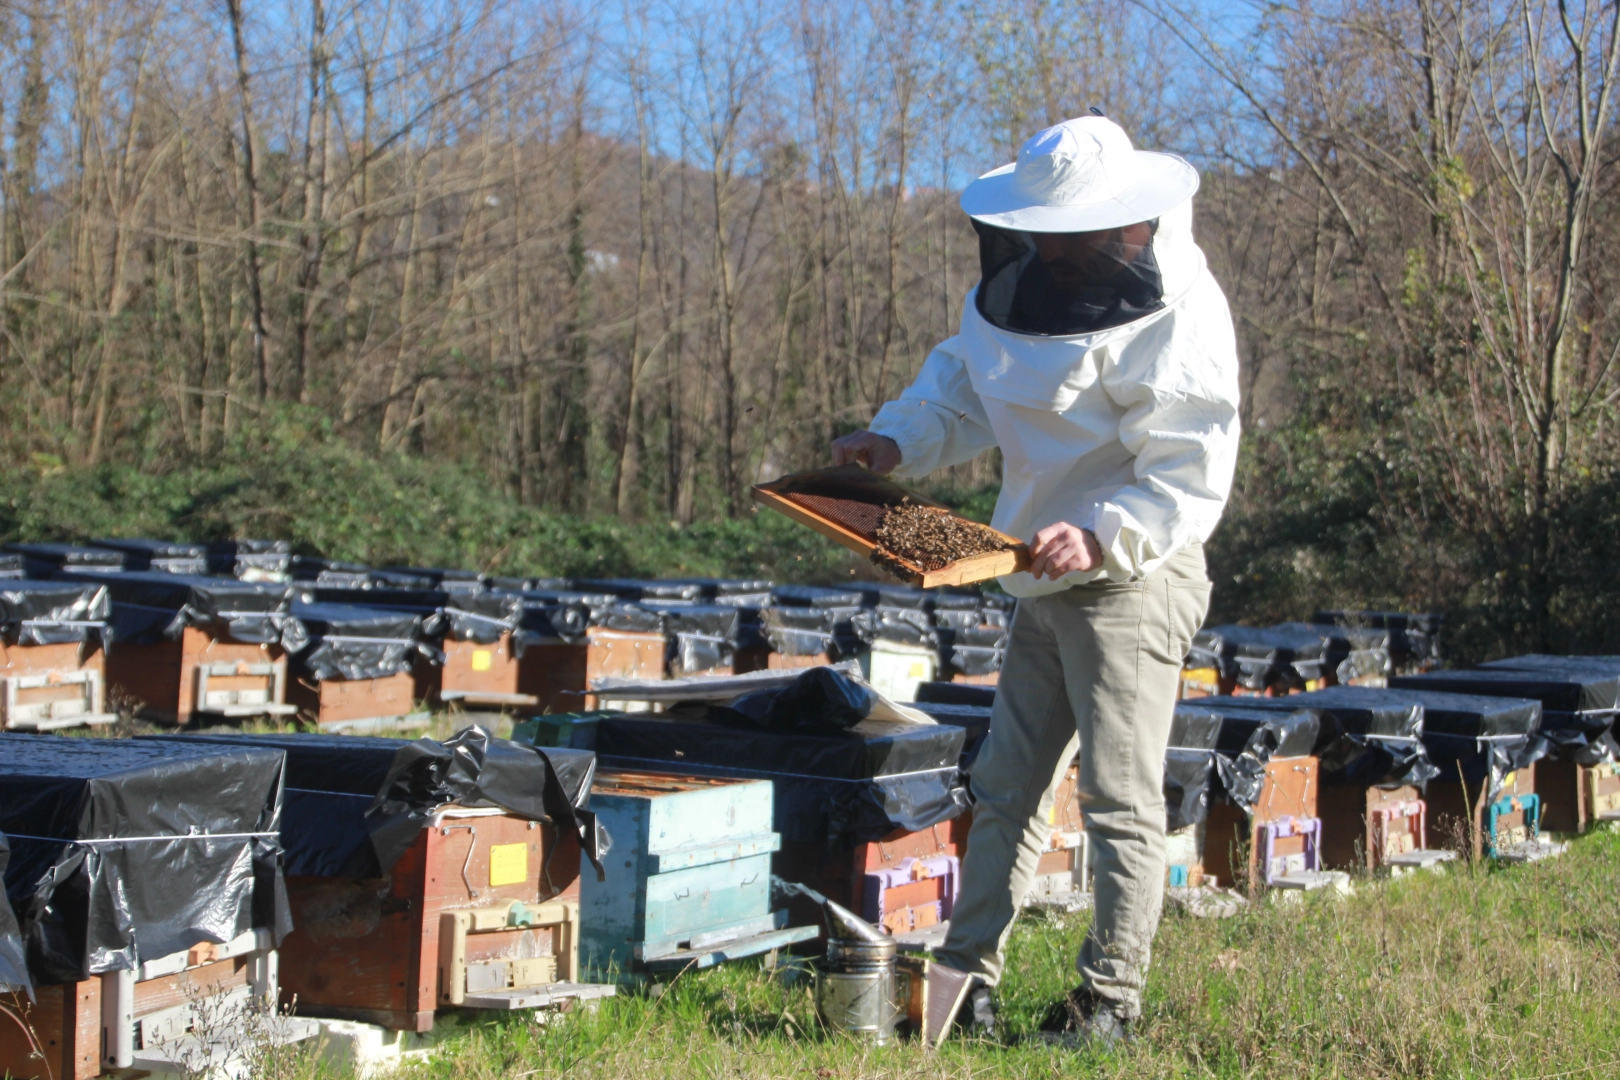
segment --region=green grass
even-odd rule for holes
[[[954,1040],[932,1056],[910,1042],[874,1049],[821,1029],[810,990],[755,962],[681,976],[651,992],[627,993],[591,1012],[540,1023],[521,1015],[449,1025],[431,1058],[407,1066],[399,1075],[422,1080],[516,1080],[521,1077],[953,1077],[1212,1077],[1253,1080],[1311,1077],[1378,1078],[1567,1078],[1620,1076],[1620,835],[1606,833],[1581,839],[1565,857],[1525,867],[1464,866],[1387,883],[1361,880],[1356,897],[1283,907],[1262,904],[1234,919],[1212,923],[1168,914],[1159,935],[1138,1045],[1113,1055]],[[1000,1007],[1008,1036],[1031,1032],[1047,1004],[1072,983],[1072,960],[1087,925],[1083,916],[1024,917],[1014,929]],[[283,1077],[324,1075],[312,1062],[288,1059],[271,1071]]]

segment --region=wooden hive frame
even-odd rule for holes
[[[882,550],[873,534],[882,511],[907,499],[918,504],[950,510],[942,504],[910,491],[857,465],[847,465],[785,476],[753,488],[752,495],[757,502],[807,526],[867,558]],[[908,583],[925,588],[965,585],[1028,569],[1032,561],[1027,546],[1016,538],[992,529],[1011,549],[967,557],[930,572],[911,562],[889,556],[891,572]]]

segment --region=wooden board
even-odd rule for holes
[[[753,498],[759,503],[805,525],[869,559],[880,547],[873,534],[884,510],[907,499],[915,503],[947,509],[944,505],[908,490],[855,464],[785,476],[752,489]],[[932,572],[898,558],[890,572],[913,585],[924,587],[965,585],[1028,569],[1031,562],[1028,547],[1015,537],[997,532],[1013,548],[964,558]]]
[[[287,885],[295,929],[281,945],[280,981],[283,1004],[295,1004],[300,1014],[358,1020],[395,1029],[421,1032],[431,1029],[439,995],[440,916],[446,911],[489,907],[514,900],[532,904],[558,897],[577,883],[580,854],[577,840],[565,835],[559,843],[554,826],[508,815],[445,818],[438,827],[424,828],[385,878],[367,880],[289,875]],[[516,883],[491,885],[491,847],[524,846],[525,877]],[[497,934],[499,947],[523,947]],[[572,979],[573,972],[559,972],[559,979]]]

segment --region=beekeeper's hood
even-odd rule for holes
[[[1196,169],[1176,155],[1137,151],[1122,128],[1100,115],[1068,120],[1038,133],[1021,147],[1017,162],[989,172],[968,186],[961,201],[980,238],[981,281],[975,296],[976,311],[992,326],[1018,335],[1074,336],[1130,323],[1163,309],[1193,285],[1204,268],[1203,256],[1191,239],[1191,199],[1200,184]]]

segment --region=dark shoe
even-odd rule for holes
[[[1132,1041],[1131,1021],[1120,1016],[1112,1007],[1086,988],[1080,987],[1073,990],[1062,1000],[1049,1009],[1035,1038],[1043,1042],[1071,1049],[1094,1048],[1109,1050]]]
[[[973,989],[957,1011],[954,1024],[964,1036],[972,1038],[994,1039],[996,1032],[996,1012],[989,987],[978,985]]]

